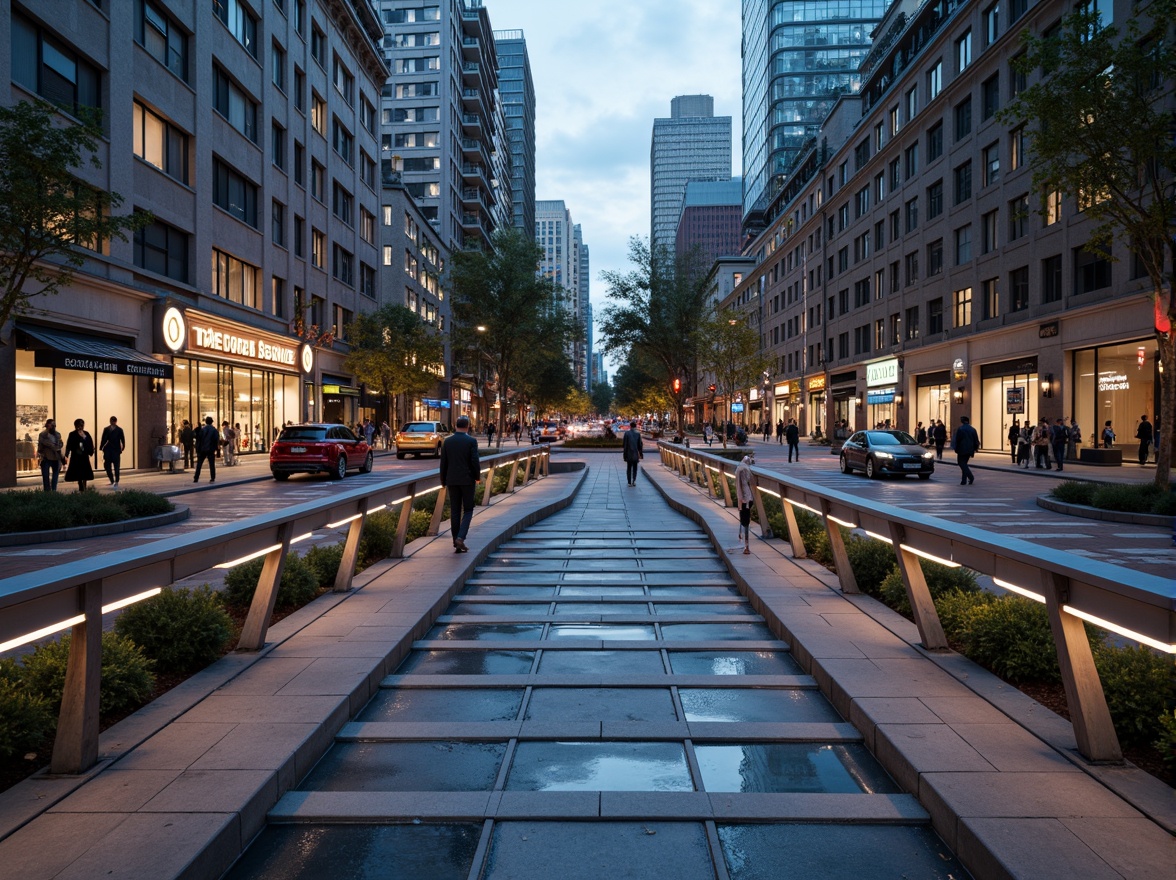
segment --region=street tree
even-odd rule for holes
[[[512,392],[520,407],[531,406],[538,416],[561,408],[575,388],[575,378],[569,358],[564,350],[537,345],[525,349],[521,354],[516,372],[516,378],[512,383]]]
[[[396,402],[392,408],[393,428],[398,428],[403,419],[406,397],[422,395],[432,390],[443,373],[444,347],[440,334],[404,305],[385,305],[374,312],[361,314],[346,328],[351,349],[345,359],[345,368],[369,388],[378,389],[388,403]]]
[[[665,382],[659,365],[641,351],[634,351],[620,366],[614,378],[615,407],[618,413],[629,416],[650,413],[662,414],[673,410],[674,398],[671,389]]]
[[[102,168],[95,151],[104,136],[97,113],[80,112],[79,121],[68,121],[47,103],[23,101],[0,109],[0,329],[14,316],[28,311],[33,298],[57,294],[85,264],[90,253],[112,239],[126,240],[126,235],[153,221],[148,212],[114,215],[123,202],[121,195],[94,188],[78,178],[84,167]]]
[[[768,366],[768,359],[762,354],[758,331],[749,325],[744,317],[733,311],[714,308],[709,311],[701,322],[704,341],[700,354],[700,361],[703,371],[713,376],[717,395],[725,397],[728,404],[728,416],[736,392],[758,385],[762,374]],[[726,446],[726,429],[719,432]]]
[[[613,391],[609,383],[600,381],[593,384],[590,394],[593,412],[601,416],[607,416],[611,411],[613,396]]]
[[[673,393],[674,379],[678,380],[682,389],[695,389],[698,372],[699,322],[707,307],[706,267],[698,249],[676,256],[663,246],[651,247],[645,239],[635,237],[630,239],[629,258],[635,267],[628,272],[608,271],[602,274],[610,303],[604,308],[600,322],[603,351],[621,358],[631,358],[635,353],[643,355],[656,369],[667,392],[679,426],[683,425],[684,393]]]
[[[1173,90],[1176,79],[1176,47],[1172,33],[1176,12],[1175,0],[1154,0],[1136,7],[1138,17],[1127,20],[1121,28],[1101,21],[1095,4],[1081,4],[1056,33],[1045,36],[1024,35],[1025,52],[1016,63],[1018,73],[1027,78],[1040,76],[1001,112],[1001,120],[1012,126],[1025,125],[1033,184],[1039,192],[1057,192],[1074,199],[1094,228],[1085,250],[1110,261],[1115,241],[1126,242],[1148,279],[1160,360],[1162,444],[1157,447],[1156,485],[1168,486],[1176,422],[1176,301],[1172,294],[1173,275],[1176,270],[1176,139],[1172,138]]]
[[[493,234],[491,250],[471,249],[455,252],[450,259],[449,277],[454,317],[454,346],[478,351],[493,365],[500,396],[504,400],[517,377],[521,359],[529,348],[540,347],[551,353],[565,353],[577,335],[576,324],[565,304],[565,294],[551,279],[537,273],[543,252],[537,243],[520,230],[504,226]],[[507,408],[503,406],[498,409],[498,429],[501,436]]]

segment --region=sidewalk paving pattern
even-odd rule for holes
[[[350,867],[380,860],[385,877],[560,878],[958,877],[966,876],[912,796],[903,793],[864,748],[860,734],[837,714],[738,590],[704,531],[670,509],[647,482],[628,489],[613,462],[596,462],[572,507],[522,532],[485,560],[451,605],[308,777],[270,812],[271,824],[230,875],[233,879],[357,876]]]

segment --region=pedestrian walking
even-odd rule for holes
[[[713,443],[714,437],[714,431],[711,424],[707,423],[703,429],[703,437],[704,441],[708,447]]]
[[[185,468],[193,467],[195,462],[195,432],[188,419],[183,419],[181,428],[178,439],[183,450]]]
[[[1068,432],[1069,430],[1069,441],[1067,451],[1067,457],[1072,460],[1078,460],[1080,456],[1079,450],[1082,442],[1082,434],[1076,419],[1069,419]]]
[[[1102,431],[1102,439],[1103,447],[1108,449],[1113,447],[1116,439],[1115,433],[1113,429],[1111,420],[1107,420]]]
[[[626,473],[627,485],[631,487],[635,486],[638,470],[638,463],[643,457],[643,442],[640,434],[637,429],[637,420],[631,420],[629,429],[624,434],[622,438],[622,447],[623,459],[626,463]]]
[[[214,423],[212,416],[206,416],[204,425],[195,432],[196,465],[193,482],[198,484],[203,463],[207,460],[209,469],[210,483],[215,483],[216,473],[215,460],[221,441],[220,435]]]
[[[222,460],[225,467],[229,467],[236,464],[236,457],[235,453],[236,443],[236,436],[232,426],[226,421],[222,421],[220,436],[221,437],[220,444],[222,451]]]
[[[392,431],[388,422],[385,420],[381,423],[380,431],[383,447],[386,450],[391,449],[392,439]]]
[[[766,420],[765,421],[762,426],[763,439],[765,443],[769,442],[771,437],[772,429],[770,422]]]
[[[475,486],[482,480],[477,439],[469,434],[470,422],[467,416],[459,416],[455,424],[455,432],[445,440],[442,446],[439,465],[441,486],[446,490],[450,508],[451,535],[455,553],[465,553],[468,549],[465,542],[471,522],[475,501]]]
[[[1018,449],[1021,430],[1019,421],[1015,418],[1008,431],[1007,437],[1009,444],[1012,463],[1017,464]]]
[[[1051,429],[1046,419],[1042,418],[1034,430],[1032,437],[1032,443],[1034,448],[1035,468],[1052,470],[1052,465],[1049,458],[1049,453],[1051,442]]]
[[[750,537],[751,508],[754,502],[753,493],[751,467],[754,461],[750,455],[745,455],[737,468],[735,477],[737,502],[739,506],[740,538],[744,543],[743,555],[750,555],[749,543]]]
[[[921,446],[927,446],[928,442],[928,433],[926,428],[921,421],[918,421],[916,429],[916,442]]]
[[[118,425],[116,416],[111,416],[108,425],[103,431],[99,444],[99,448],[103,454],[105,472],[111,485],[116,489],[119,487],[121,461],[121,457],[126,445],[124,430]]]
[[[784,422],[781,418],[777,423],[775,429],[778,445],[784,444],[785,430]]]
[[[1139,464],[1143,465],[1147,464],[1151,445],[1153,437],[1153,427],[1146,414],[1142,414],[1140,419],[1135,436],[1139,441],[1139,448],[1138,452]]]
[[[74,430],[67,437],[64,452],[66,462],[65,481],[79,483],[78,492],[86,492],[87,483],[95,479],[91,459],[95,451],[93,437],[85,429],[84,419],[75,419]]]
[[[1032,454],[1032,436],[1033,430],[1031,425],[1026,422],[1021,428],[1020,435],[1017,441],[1016,454],[1016,465],[1028,468]]]
[[[1064,462],[1069,442],[1069,431],[1065,426],[1062,419],[1055,419],[1055,423],[1051,428],[1051,446],[1056,467],[1058,471],[1064,470]]]
[[[970,485],[974,483],[974,476],[968,464],[969,460],[976,454],[980,447],[980,439],[975,429],[971,426],[969,417],[961,415],[959,424],[953,437],[952,445],[957,457],[957,463],[961,471],[961,485]]]
[[[495,422],[491,421],[486,425],[487,446],[493,445],[493,440],[496,429]]]
[[[787,441],[788,449],[788,461],[792,462],[794,452],[796,457],[796,461],[799,462],[799,428],[795,419],[790,419],[785,431],[785,437]]]
[[[944,448],[947,441],[947,430],[942,420],[937,420],[934,426],[932,434],[936,452],[936,456],[938,460],[942,460]]]
[[[57,431],[55,419],[48,419],[45,424],[44,429],[38,436],[37,447],[37,452],[43,483],[43,490],[47,492],[56,492],[61,466],[61,462],[64,446],[60,435]]]

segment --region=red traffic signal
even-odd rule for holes
[[[708,386],[708,391],[712,393],[716,392],[717,388],[716,384],[712,383]]]
[[[672,384],[673,390],[675,394],[679,393],[681,389],[681,382],[680,378],[674,378]]]

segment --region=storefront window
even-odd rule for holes
[[[917,425],[920,421],[929,432],[930,424],[941,419],[946,426],[950,424],[950,404],[951,398],[950,375],[946,370],[940,373],[920,376],[916,379],[915,418],[916,423],[911,432],[917,432]]]
[[[824,391],[809,394],[809,406],[808,410],[813,420],[812,426],[807,426],[807,430],[811,433],[819,432],[825,437],[829,434],[825,420],[826,406],[826,395]],[[803,433],[806,429],[803,419],[798,420]]]
[[[175,362],[175,378],[169,391],[170,433],[176,443],[182,421],[187,418],[194,427],[203,423],[205,416],[212,416],[218,429],[224,420],[240,426],[239,453],[266,452],[285,422],[300,422],[298,377],[276,372],[177,358]]]
[[[1154,418],[1156,402],[1156,344],[1153,339],[1073,352],[1073,416],[1082,431],[1083,445],[1088,446],[1100,435],[1104,424],[1109,420],[1119,438],[1131,437],[1142,413]]]
[[[983,449],[1009,451],[1008,431],[1014,420],[1023,426],[1027,421],[1035,425],[1038,419],[1039,387],[1036,358],[1025,362],[985,365],[982,370],[980,425],[978,425]]]

